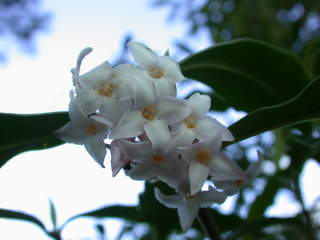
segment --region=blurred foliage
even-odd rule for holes
[[[208,34],[212,43],[216,43],[243,37],[248,37],[261,40],[289,49],[299,52],[311,42],[320,37],[320,19],[319,15],[320,9],[320,2],[312,0],[293,0],[289,1],[269,0],[172,0],[151,0],[153,6],[170,8],[169,21],[181,19],[187,24],[187,34],[190,38],[194,38],[200,33],[204,31]],[[190,49],[185,39],[180,39],[178,46],[185,50]]]
[[[41,31],[47,28],[50,18],[50,14],[46,12],[41,9],[41,0],[0,0],[0,60],[5,60],[8,48],[13,40],[23,51],[31,52],[35,50],[35,36]]]

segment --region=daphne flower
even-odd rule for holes
[[[133,142],[125,140],[119,140],[119,146],[125,159],[130,159],[131,163],[135,163],[131,169],[125,172],[127,175],[136,180],[146,180],[155,177],[165,182],[172,187],[176,188],[187,189],[184,184],[188,184],[188,182],[184,180],[187,174],[187,163],[183,160],[179,158],[179,154],[177,151],[177,147],[182,146],[187,146],[191,144],[193,140],[192,136],[185,132],[177,132],[173,134],[170,133],[167,124],[160,120],[157,120],[151,123],[155,125],[153,128],[158,130],[153,130],[154,144],[148,141],[144,142]],[[158,135],[156,131],[158,131]]]
[[[56,136],[62,140],[71,143],[84,145],[87,151],[94,159],[98,164],[104,167],[103,163],[106,154],[106,150],[104,140],[107,136],[108,127],[83,114],[80,110],[79,106],[75,100],[72,93],[70,95],[69,114],[70,122],[69,122],[61,128],[55,132]]]
[[[186,100],[190,105],[192,110],[190,114],[182,121],[182,123],[174,127],[184,131],[189,131],[193,133],[197,139],[201,140],[210,138],[212,135],[219,134],[222,136],[222,141],[233,141],[234,138],[231,132],[223,125],[215,119],[211,117],[206,115],[210,109],[211,103],[211,99],[209,96],[197,93],[195,93]]]
[[[128,46],[134,59],[141,67],[147,71],[150,80],[153,84],[159,96],[176,96],[176,90],[175,83],[185,79],[181,72],[180,68],[177,62],[168,56],[159,56],[154,52],[143,44],[132,41],[128,43]]]
[[[130,138],[135,137],[141,135],[145,131],[149,138],[152,130],[150,126],[151,122],[157,119],[163,119],[170,125],[174,124],[187,116],[190,112],[190,108],[188,104],[183,100],[178,99],[171,97],[161,97],[151,104],[147,104],[143,105],[141,101],[140,106],[134,109],[129,109],[120,120],[116,127],[111,130],[110,135],[111,138]]]
[[[98,114],[102,118],[97,118],[98,121],[105,119],[113,125],[118,122],[129,105],[129,101],[119,101],[119,99],[123,100],[127,100],[126,97],[131,90],[129,85],[125,83],[132,75],[137,73],[138,70],[133,66],[126,64],[120,65],[114,68],[107,62],[104,62],[85,74],[79,75],[81,64],[84,57],[91,52],[92,49],[85,49],[78,55],[77,66],[72,70],[73,76],[73,80],[76,87],[76,101],[79,103],[80,109],[85,115]]]
[[[205,208],[210,207],[213,203],[218,203],[220,204],[224,202],[227,196],[222,192],[217,191],[213,187],[209,186],[209,191],[202,191],[192,196],[190,195],[181,196],[183,195],[172,195],[170,196],[162,194],[159,189],[155,188],[155,195],[156,199],[164,205],[169,208],[177,208],[180,224],[183,230],[183,231],[187,231],[191,226],[198,213],[199,208]]]
[[[242,170],[235,162],[230,159],[225,155],[220,156],[231,166],[232,165],[231,169],[233,169],[233,172],[229,171],[223,174],[218,173],[216,172],[212,172],[212,176],[211,179],[216,187],[220,189],[229,196],[235,194],[239,191],[240,187],[247,184],[254,178],[258,175],[261,169],[262,162],[263,158],[261,153],[258,151],[257,153],[258,159],[256,162],[252,162],[244,172]]]

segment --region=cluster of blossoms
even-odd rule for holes
[[[113,67],[106,61],[87,73],[80,75],[80,66],[85,56],[91,52],[91,48],[84,49],[79,55],[76,67],[72,69],[74,89],[70,93],[70,99],[69,112],[70,122],[56,132],[57,136],[68,143],[83,144],[88,152],[99,165],[103,166],[107,147],[111,152],[111,166],[114,177],[122,168],[128,176],[136,180],[158,179],[176,190],[176,195],[168,196],[155,189],[155,196],[161,203],[170,208],[177,208],[180,221],[183,230],[187,230],[191,225],[200,207],[208,207],[215,203],[223,203],[227,196],[237,193],[240,187],[256,175],[261,163],[261,156],[244,171],[232,160],[221,151],[222,143],[226,141],[233,141],[234,137],[229,130],[215,119],[207,115],[210,108],[211,100],[209,96],[196,93],[185,100],[176,98],[177,92],[176,83],[185,79],[180,70],[178,63],[168,56],[158,56],[150,49],[140,43],[130,42],[128,46],[138,66],[123,64]],[[210,185],[207,191],[202,190],[205,181],[210,181]],[[105,144],[106,138],[113,139],[110,145]]]

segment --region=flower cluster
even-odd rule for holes
[[[177,208],[180,221],[183,230],[187,230],[191,225],[200,207],[208,207],[215,203],[223,203],[227,196],[235,194],[239,188],[257,174],[261,162],[259,157],[257,162],[251,164],[245,172],[237,164],[221,151],[223,141],[233,141],[234,137],[229,130],[215,119],[206,114],[210,110],[211,100],[209,96],[196,93],[186,99],[176,99],[177,92],[176,83],[185,79],[179,67],[178,63],[167,55],[159,56],[141,43],[131,42],[127,45],[138,66],[123,64],[113,67],[106,61],[85,74],[80,75],[80,66],[85,56],[91,52],[91,48],[84,49],[79,55],[76,67],[72,69],[74,89],[70,93],[70,99],[69,112],[70,122],[57,131],[56,135],[64,141],[79,144],[83,144],[88,152],[99,165],[103,166],[107,147],[111,152],[111,166],[114,177],[122,168],[128,176],[136,180],[158,179],[176,190],[177,195],[168,196],[155,189],[155,197],[167,207]],[[202,190],[204,183],[209,180],[212,184],[206,192]],[[107,138],[113,139],[109,146],[104,143]]]

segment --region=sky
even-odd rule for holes
[[[8,63],[0,67],[0,78],[3,82],[0,92],[0,112],[28,113],[36,113],[60,111],[67,111],[69,100],[68,92],[72,87],[70,69],[75,66],[76,58],[81,49],[88,46],[93,47],[93,51],[84,61],[82,68],[83,72],[87,71],[106,60],[112,60],[119,53],[123,36],[129,32],[133,34],[136,40],[144,43],[161,54],[173,47],[172,41],[184,35],[184,26],[180,24],[170,24],[166,22],[168,12],[164,9],[156,9],[150,8],[150,0],[127,1],[123,0],[114,1],[102,0],[57,0],[51,1],[47,0],[43,2],[43,7],[53,13],[50,29],[37,38],[37,53],[33,55],[24,55],[12,47]],[[70,144],[66,144],[47,150],[23,153],[13,158],[0,170],[0,207],[23,211],[39,217],[50,229],[49,208],[48,198],[53,201],[57,209],[58,225],[62,223],[71,216],[109,204],[136,204],[138,200],[138,195],[143,189],[143,183],[126,178],[122,172],[115,178],[112,178],[109,164],[106,169],[102,169],[92,160],[83,147]],[[0,239],[12,240],[17,239],[34,239],[45,240],[49,238],[36,227],[25,222],[6,220],[0,219]],[[63,233],[64,239],[93,239],[97,236],[93,226],[97,221],[83,218],[75,221],[67,226]],[[310,161],[304,171],[303,187],[306,192],[305,197],[309,206],[320,193],[314,190],[314,185],[319,167],[314,162]],[[277,196],[276,202],[279,206],[268,210],[268,215],[291,214],[299,210],[297,205],[287,193]],[[103,221],[108,227],[107,231],[109,238],[113,239],[119,229],[120,223],[114,220]],[[208,46],[205,35],[196,41],[195,48],[200,49]],[[223,211],[227,212],[232,200],[231,198],[223,207]]]

